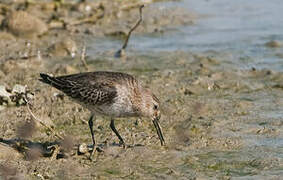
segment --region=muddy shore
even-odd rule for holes
[[[22,2],[12,3],[8,1],[0,3],[0,19],[2,25],[0,35],[0,85],[10,94],[18,94],[12,90],[16,84],[26,87],[24,91],[30,93],[31,112],[45,124],[52,128],[52,131],[38,123],[32,116],[20,95],[10,101],[0,97],[0,176],[7,179],[178,179],[230,179],[253,178],[279,179],[283,169],[282,148],[271,142],[282,139],[282,129],[283,121],[278,113],[283,103],[282,93],[283,81],[283,73],[265,69],[239,69],[229,63],[227,52],[220,53],[212,52],[202,53],[178,51],[164,52],[143,52],[136,54],[130,49],[122,59],[114,58],[115,52],[120,48],[102,52],[98,55],[89,53],[90,42],[95,43],[97,39],[110,38],[121,40],[121,45],[129,29],[138,19],[139,0],[130,2],[101,0],[94,3],[87,2],[75,3],[54,3],[43,1],[27,3]],[[87,71],[80,59],[84,45],[86,45],[86,60],[88,71],[104,70],[125,72],[135,76],[152,89],[162,102],[162,116],[160,121],[166,140],[166,147],[161,147],[154,127],[148,119],[126,118],[117,119],[116,126],[130,148],[124,149],[118,146],[118,140],[109,127],[110,120],[106,117],[98,117],[95,124],[95,134],[99,145],[104,152],[97,152],[94,161],[89,161],[87,153],[78,153],[78,146],[84,143],[90,144],[91,140],[87,123],[89,112],[56,90],[38,81],[40,71],[58,75],[77,73]],[[160,1],[147,4],[144,10],[144,18],[140,27],[135,31],[133,35],[146,34],[170,35],[170,32],[181,26],[193,26],[198,17],[195,13],[180,8],[169,8],[163,13]],[[266,140],[270,140],[270,144],[263,144]],[[172,14],[168,19],[166,13]],[[59,138],[55,134],[64,138]]]

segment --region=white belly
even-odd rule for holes
[[[90,111],[94,111],[92,112],[113,117],[128,117],[137,116],[137,114],[133,109],[132,103],[130,98],[130,94],[127,88],[125,87],[121,87],[117,88],[117,96],[111,104],[107,104],[107,103],[103,105],[91,107],[94,108]]]

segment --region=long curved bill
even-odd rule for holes
[[[163,135],[162,130],[159,124],[159,117],[155,117],[157,118],[154,118],[153,123],[155,127],[159,138],[161,143],[161,147],[162,146],[166,143],[165,142]]]

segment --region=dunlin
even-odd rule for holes
[[[89,121],[88,121],[92,139],[93,147],[93,151],[95,151],[96,144],[93,129],[93,120],[97,114],[98,115],[110,116],[111,120],[110,127],[120,140],[120,144],[125,148],[125,142],[116,129],[114,123],[114,118],[125,117],[147,117],[152,120],[157,132],[162,146],[165,142],[159,123],[159,120],[161,116],[160,111],[159,100],[149,89],[142,86],[140,81],[128,74],[117,72],[111,72],[99,71],[97,72],[88,72],[64,76],[54,77],[42,73],[40,74],[41,78],[39,80],[52,86],[62,91],[84,107],[90,110],[91,114]]]

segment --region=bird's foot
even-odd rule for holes
[[[122,146],[124,150],[125,149],[127,148],[127,145],[122,141],[120,141],[119,146]]]

